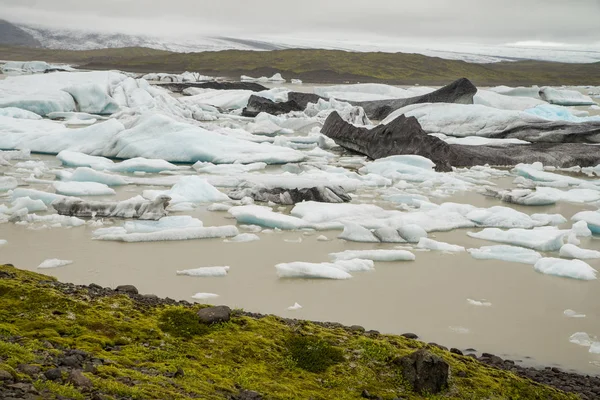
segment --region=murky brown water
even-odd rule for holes
[[[600,356],[589,355],[586,348],[569,343],[568,337],[579,330],[600,336],[600,281],[584,282],[539,274],[529,265],[495,261],[478,261],[466,253],[451,255],[438,252],[416,252],[417,262],[376,263],[376,270],[368,273],[354,273],[354,279],[345,281],[309,280],[280,280],[276,275],[274,265],[281,262],[301,261],[316,262],[328,261],[328,253],[350,249],[394,248],[394,245],[352,243],[335,239],[339,232],[288,232],[260,233],[261,241],[248,243],[226,243],[217,239],[174,242],[138,243],[103,242],[91,240],[91,227],[66,229],[34,230],[12,224],[2,224],[0,228],[0,239],[9,240],[0,250],[1,262],[12,263],[21,268],[33,270],[46,258],[72,259],[74,264],[61,268],[42,271],[66,281],[84,284],[94,283],[114,287],[120,284],[135,284],[141,292],[189,300],[196,292],[209,292],[221,295],[212,303],[225,304],[256,312],[276,314],[289,317],[357,324],[386,333],[415,332],[424,340],[464,349],[469,347],[517,359],[533,364],[555,365],[595,374],[600,373]],[[229,276],[221,278],[195,278],[175,275],[177,270],[226,265],[231,267]],[[435,239],[471,248],[493,243],[469,238],[464,230],[432,234]],[[596,207],[560,203],[552,207],[515,207],[527,213],[560,213],[569,219],[577,211]],[[451,201],[485,207],[505,204],[475,193],[462,193],[433,202]],[[209,212],[203,206],[190,214],[204,220],[205,226],[235,224],[225,212]],[[148,187],[130,187],[118,188],[117,199],[129,198]],[[600,240],[593,238],[582,240],[581,247],[600,250]],[[467,303],[467,298],[491,301],[492,307],[475,307]],[[564,317],[563,311],[569,308],[585,314],[586,318],[576,319]],[[305,308],[294,312],[285,310],[297,301]],[[334,240],[323,243],[315,239],[322,233]],[[502,186],[510,184],[511,178],[496,181]],[[589,263],[600,270],[600,259]],[[301,238],[301,243],[285,242]],[[48,162],[54,158],[43,156]]]

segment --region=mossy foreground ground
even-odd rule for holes
[[[578,398],[518,377],[510,373],[487,367],[472,358],[460,356],[432,347],[431,352],[440,356],[450,365],[451,375],[448,388],[439,395],[419,396],[404,382],[400,369],[392,361],[427,345],[403,337],[364,333],[341,327],[333,328],[314,323],[284,320],[273,316],[254,318],[235,311],[229,322],[208,326],[200,324],[195,314],[201,305],[168,305],[161,301],[147,302],[119,294],[94,296],[91,288],[59,284],[53,278],[0,265],[0,369],[12,374],[12,381],[32,383],[42,398],[93,399],[185,399],[189,398],[218,399],[238,398],[239,394],[247,390],[258,392],[265,399],[359,399],[365,389],[374,397],[386,399],[574,399]],[[72,353],[77,348],[87,384],[69,383],[69,366],[63,367],[63,378],[48,380],[43,372],[73,362],[64,356]]]

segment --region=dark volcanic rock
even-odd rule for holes
[[[59,380],[62,378],[62,374],[61,370],[57,368],[52,368],[54,369],[50,369],[44,372],[44,376],[49,380],[50,380],[54,381]]]
[[[274,115],[286,114],[292,111],[302,111],[306,109],[293,100],[289,100],[286,102],[275,102],[269,99],[251,94],[247,105],[243,110],[242,115],[248,117],[254,117],[263,112]]]
[[[343,188],[336,186],[304,188],[300,189],[290,189],[276,188],[270,189],[256,186],[249,188],[238,189],[229,193],[229,197],[235,200],[240,200],[245,197],[251,197],[254,201],[267,202],[271,201],[278,204],[291,205],[305,201],[312,201],[328,203],[340,203],[352,201],[350,197]]]
[[[226,322],[230,320],[231,313],[231,309],[226,306],[216,306],[202,309],[197,312],[200,322],[204,324],[213,324],[217,323]]]
[[[450,171],[452,167],[468,167],[488,164],[496,166],[507,166],[525,163],[541,162],[545,165],[558,167],[585,166],[594,166],[600,164],[600,148],[581,143],[536,143],[525,145],[483,146],[470,146],[449,144],[436,137],[427,134],[421,127],[416,118],[402,115],[386,125],[379,125],[371,130],[361,127],[357,127],[343,120],[337,112],[332,112],[325,122],[322,133],[335,141],[340,146],[365,155],[373,159],[377,159],[395,155],[415,154],[428,158],[436,164],[436,171]]]
[[[92,383],[90,379],[85,376],[80,370],[72,370],[69,375],[68,381],[74,385],[76,387],[82,388],[84,389],[88,389],[92,387]]]
[[[117,286],[115,290],[117,292],[124,293],[132,295],[137,295],[139,292],[137,288],[135,286],[131,285],[119,285],[121,286]]]
[[[241,390],[239,394],[234,396],[230,397],[231,400],[261,400],[264,398],[258,393],[253,391],[245,390]]]
[[[406,338],[415,340],[418,339],[418,335],[417,335],[413,333],[405,333],[400,336],[402,336]]]
[[[395,360],[394,363],[402,367],[402,372],[404,377],[411,385],[416,392],[423,394],[427,393],[434,394],[441,392],[447,386],[449,373],[449,364],[440,357],[431,353],[425,349],[421,349],[408,356]]]
[[[24,364],[20,364],[17,366],[17,370],[27,375],[32,376],[32,377],[37,375],[41,372],[41,368],[40,367],[36,365]]]
[[[0,381],[5,382],[9,382],[13,380],[13,376],[7,371],[3,370],[0,370]]]
[[[377,120],[381,120],[385,118],[397,109],[413,104],[428,103],[448,103],[473,104],[473,96],[477,93],[477,89],[467,78],[461,78],[433,92],[424,95],[403,99],[368,101],[359,102],[349,101],[350,104],[362,107],[369,118]]]
[[[254,92],[258,92],[268,90],[267,88],[257,83],[251,82],[230,82],[209,81],[205,82],[187,82],[179,83],[177,82],[161,84],[156,85],[166,88],[173,92],[180,93],[189,88],[213,89],[218,90],[249,90]]]
[[[304,110],[307,106],[309,103],[317,104],[319,100],[328,100],[328,99],[313,93],[289,92],[288,95],[288,100],[296,102]]]

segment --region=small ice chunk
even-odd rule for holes
[[[219,277],[226,276],[230,268],[229,266],[217,266],[215,267],[204,267],[193,269],[177,271],[176,274],[178,275],[198,277]]]
[[[222,211],[228,211],[232,206],[227,204],[219,203],[214,203],[207,207],[208,212],[209,211],[217,211],[215,212]]]
[[[588,227],[588,226],[587,222],[582,220],[577,222],[573,224],[572,228],[572,232],[577,236],[575,237],[588,237],[592,236],[592,232]]]
[[[467,299],[467,302],[472,305],[477,306],[484,307],[488,307],[492,306],[492,303],[485,301],[486,300],[479,301],[471,299]]]
[[[594,211],[583,211],[574,215],[571,219],[578,222],[583,221],[587,223],[588,228],[592,233],[596,234],[600,234],[600,212]]]
[[[358,242],[375,243],[379,243],[379,239],[373,235],[371,231],[365,228],[358,224],[350,222],[345,222],[343,232],[338,237],[338,239],[342,239],[350,241]]]
[[[144,197],[152,200],[161,195],[169,196],[171,199],[170,203],[175,204],[184,202],[196,204],[230,200],[228,196],[218,190],[205,179],[198,176],[183,176],[169,191],[144,190],[143,195]]]
[[[585,314],[581,314],[571,309],[568,309],[564,311],[564,315],[571,318],[585,318],[586,316]]]
[[[296,302],[293,306],[288,307],[287,310],[291,311],[295,311],[303,308],[300,304]]]
[[[229,239],[224,240],[224,242],[237,242],[235,243],[248,242],[257,241],[261,239],[256,234],[250,233],[242,233]]]
[[[330,240],[326,237],[328,236],[321,235],[317,237],[316,240],[319,241],[328,241]]]
[[[116,194],[115,190],[102,183],[92,182],[54,182],[53,186],[58,194],[70,196],[95,196],[112,195]]]
[[[352,278],[352,275],[339,268],[335,267],[332,263],[319,263],[293,262],[291,263],[282,263],[275,266],[277,273],[280,278],[307,278],[343,280]]]
[[[596,274],[598,272],[586,263],[580,260],[568,260],[553,258],[542,258],[535,263],[534,269],[539,272],[550,275],[583,280],[593,280],[597,279]]]
[[[41,269],[45,269],[56,268],[68,265],[73,263],[73,261],[69,260],[52,259],[48,259],[44,261],[36,268]]]
[[[600,354],[600,342],[593,342],[590,347],[589,352],[589,353],[594,354]]]
[[[577,259],[596,259],[600,258],[600,251],[590,250],[586,249],[582,249],[573,244],[566,244],[561,247],[559,255],[564,258]]]
[[[110,169],[113,165],[113,161],[105,157],[93,156],[78,152],[66,150],[62,150],[64,151],[59,152],[56,157],[61,161],[63,165],[67,166],[76,167],[89,167],[93,169],[98,170]]]
[[[2,192],[14,189],[18,186],[18,181],[13,177],[2,176],[1,178],[0,176],[0,192]]]
[[[216,298],[220,296],[218,294],[208,293],[197,293],[194,295],[190,297],[195,300],[206,300]]]
[[[141,171],[149,173],[158,173],[164,171],[176,171],[181,168],[163,159],[149,159],[141,157],[136,157],[125,160],[119,163],[113,164],[109,167],[110,170],[116,172],[127,172],[132,173]]]
[[[538,260],[542,258],[541,254],[533,250],[515,246],[505,245],[497,245],[495,246],[484,246],[478,249],[473,248],[467,250],[473,258],[486,260],[493,259],[511,262],[516,262],[534,265]]]
[[[470,333],[470,330],[467,328],[460,326],[451,326],[448,328],[456,333],[462,334],[466,334]]]
[[[423,238],[427,238],[428,235],[426,231],[418,225],[414,224],[408,224],[399,227],[398,232],[405,241],[409,243],[417,243]]]
[[[404,261],[414,261],[416,258],[414,254],[405,250],[347,250],[347,251],[329,254],[330,258],[335,261],[358,259],[369,260],[381,262]]]
[[[0,246],[5,245],[8,243],[7,240],[0,240]]]
[[[583,332],[578,332],[570,336],[569,340],[571,343],[579,345],[584,347],[588,347],[592,345],[593,341],[592,339],[587,333]]]
[[[380,241],[384,243],[407,243],[400,235],[397,229],[390,227],[383,227],[375,230],[373,234]]]
[[[240,233],[235,226],[215,226],[213,227],[184,227],[168,228],[150,232],[129,232],[124,228],[114,227],[116,228],[101,228],[93,232],[94,239],[98,240],[134,242],[171,241],[200,239],[235,237]]]
[[[433,250],[447,252],[464,252],[465,248],[464,247],[443,242],[439,242],[431,239],[425,238],[421,238],[417,245],[417,248]]]

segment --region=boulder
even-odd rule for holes
[[[439,393],[447,387],[449,374],[449,364],[440,357],[432,353],[425,349],[421,349],[409,355],[395,360],[394,363],[402,368],[403,375],[407,382],[413,387],[414,391],[420,394],[435,394]]]
[[[124,293],[130,295],[137,295],[139,292],[137,288],[135,286],[131,285],[121,285],[116,287],[115,291],[120,293]]]
[[[226,322],[230,320],[231,313],[231,309],[226,306],[215,306],[201,309],[197,313],[200,323],[209,325],[217,323]]]
[[[92,383],[90,379],[83,375],[82,371],[78,370],[72,370],[69,375],[68,381],[76,387],[84,389],[88,389],[92,387]]]

